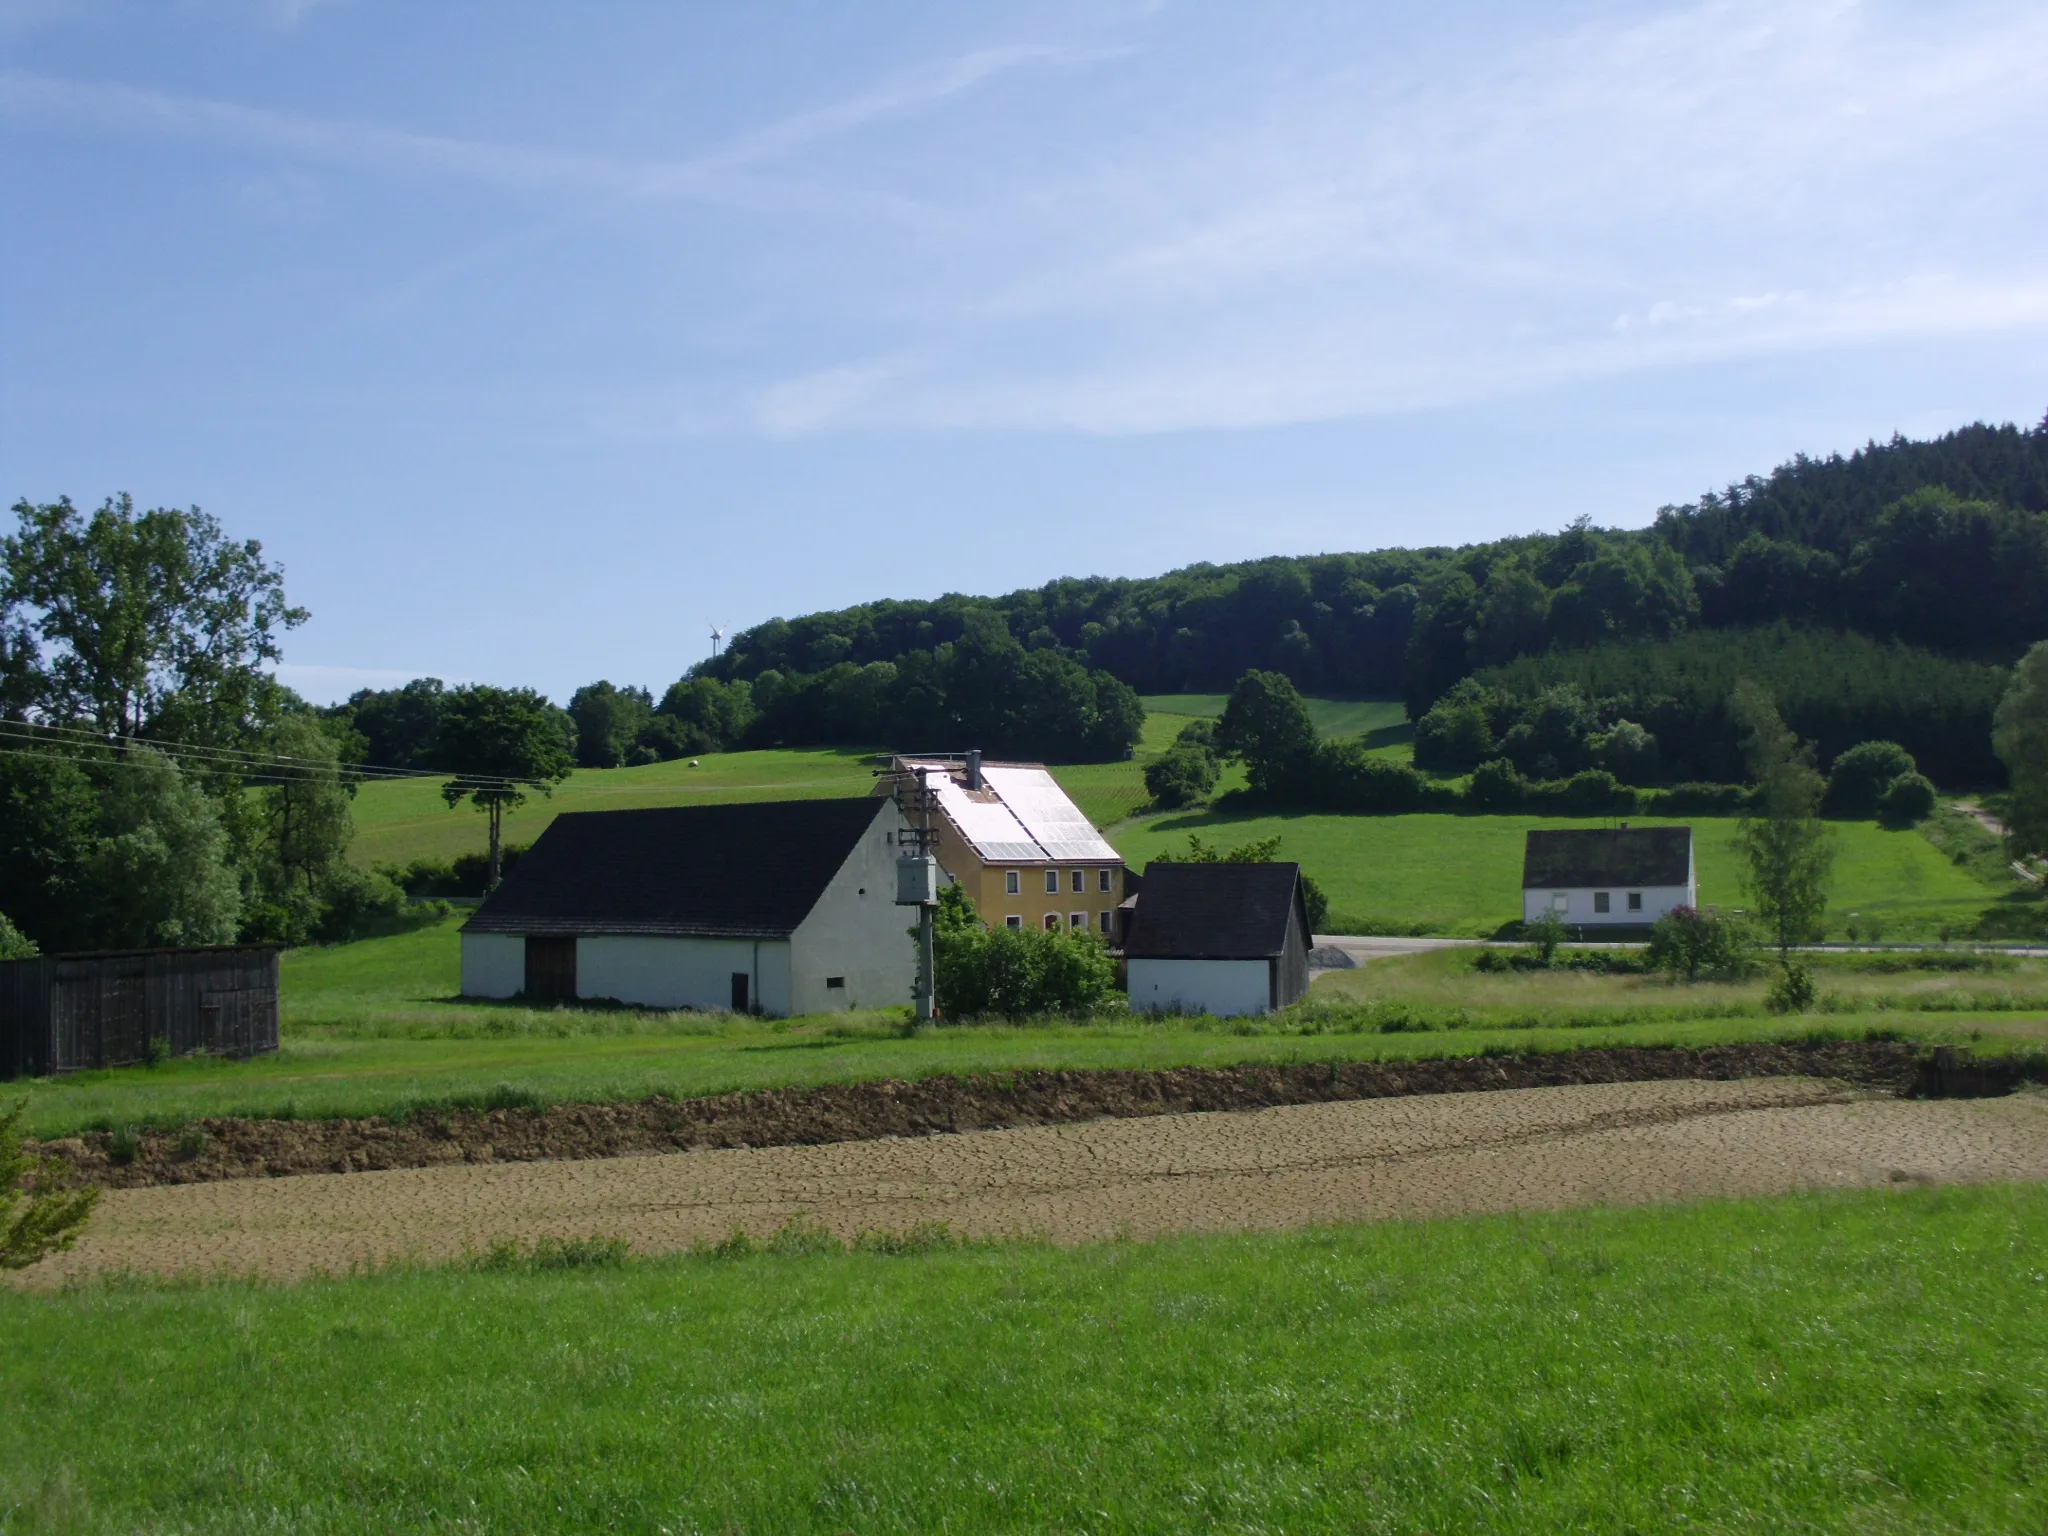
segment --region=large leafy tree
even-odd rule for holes
[[[218,808],[168,757],[138,744],[102,770],[108,782],[102,796],[100,839],[84,863],[83,877],[94,942],[107,947],[195,946],[231,942],[236,936],[242,907],[240,883],[230,859],[230,845]]]
[[[216,520],[199,510],[154,509],[140,514],[124,494],[87,516],[64,497],[51,504],[16,503],[17,531],[0,542],[0,635],[6,636],[8,691],[50,720],[89,720],[107,737],[169,736],[184,744],[236,741],[254,720],[272,711],[280,694],[267,669],[280,658],[280,635],[308,616],[285,600],[282,569],[264,559],[259,541],[229,539]]]
[[[1235,687],[1216,730],[1216,745],[1220,750],[1243,760],[1250,786],[1260,793],[1277,793],[1312,759],[1318,737],[1304,701],[1290,680],[1282,673],[1253,670],[1244,674]]]
[[[457,775],[443,784],[443,797],[452,809],[467,800],[488,817],[489,889],[495,889],[500,880],[503,814],[524,803],[528,789],[548,794],[575,769],[575,725],[569,716],[533,689],[508,689],[476,685],[455,689],[444,697],[436,743],[437,765]]]
[[[577,729],[577,760],[580,767],[601,769],[621,766],[629,761],[654,709],[648,690],[629,686],[621,688],[604,679],[578,689],[572,697],[568,711]]]
[[[1994,746],[2010,777],[2011,799],[2007,825],[2011,851],[2020,856],[2048,851],[2048,641],[2032,645],[2014,669],[2012,680],[1995,716]]]

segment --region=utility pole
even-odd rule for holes
[[[902,834],[904,850],[897,860],[897,906],[918,906],[918,962],[914,993],[914,1016],[918,1022],[930,1023],[935,1015],[935,950],[934,931],[938,889],[938,865],[933,851],[937,839],[930,816],[935,796],[926,781],[927,768],[914,769],[914,781],[907,776],[898,781],[896,799],[910,824]]]

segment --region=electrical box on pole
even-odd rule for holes
[[[935,904],[938,899],[938,867],[936,859],[928,854],[906,854],[897,859],[897,886],[896,905],[916,905]]]

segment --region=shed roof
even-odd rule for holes
[[[627,935],[783,938],[800,925],[878,814],[896,815],[893,803],[863,798],[790,801],[567,813],[556,818],[468,922],[464,931],[528,935]]]
[[[1309,927],[1300,887],[1300,865],[1293,863],[1153,863],[1148,866],[1125,950],[1128,959],[1256,959],[1280,955],[1286,948],[1289,919],[1298,913],[1305,944]]]
[[[1687,885],[1691,874],[1692,828],[1682,827],[1545,830],[1527,832],[1523,889]]]

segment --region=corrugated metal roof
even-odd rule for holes
[[[1046,769],[1033,767],[1000,765],[984,767],[983,776],[1049,860],[1114,860],[1119,857],[1064,792]]]

